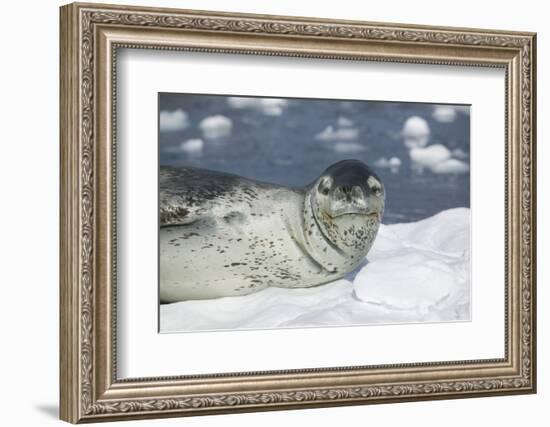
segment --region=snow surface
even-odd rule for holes
[[[186,331],[283,328],[429,322],[466,321],[470,319],[470,209],[458,208],[441,212],[432,217],[417,222],[389,225],[382,225],[373,247],[360,267],[343,279],[317,287],[294,289],[270,288],[245,296],[189,301],[160,306],[160,332],[182,332]]]

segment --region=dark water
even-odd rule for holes
[[[256,179],[285,185],[300,186],[312,182],[331,164],[344,159],[353,158],[361,160],[370,165],[384,182],[387,196],[384,223],[391,223],[415,221],[449,208],[470,206],[470,174],[435,174],[426,169],[421,173],[413,171],[408,150],[404,146],[400,133],[404,123],[410,116],[420,116],[428,122],[431,131],[429,144],[443,144],[450,150],[460,149],[468,156],[461,160],[469,164],[470,140],[470,116],[464,112],[458,112],[454,121],[442,124],[433,118],[434,104],[390,102],[288,99],[280,115],[269,115],[257,108],[235,108],[228,104],[227,96],[221,96],[161,93],[159,97],[159,110],[173,111],[180,108],[188,114],[187,127],[181,130],[159,132],[159,152],[161,165],[189,165],[228,172]],[[214,115],[223,115],[232,121],[231,135],[216,139],[204,139],[199,123],[205,118]],[[336,130],[339,116],[352,121],[358,136],[345,140],[321,140],[314,138],[330,124]],[[378,168],[373,164],[382,157],[398,157],[402,163],[397,173],[393,173],[387,168]],[[178,148],[183,141],[196,138],[203,139],[203,151],[190,153]],[[347,148],[347,152],[337,151],[337,146],[342,145]]]

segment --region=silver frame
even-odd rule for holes
[[[61,7],[61,42],[60,133],[61,137],[60,346],[61,419],[74,423],[82,422],[296,408],[527,393],[536,392],[536,261],[535,104],[536,35],[531,33],[314,19],[76,3]],[[154,49],[349,60],[500,67],[506,70],[506,118],[505,231],[505,357],[500,359],[375,366],[352,366],[162,378],[117,379],[116,370],[116,53],[119,48]]]

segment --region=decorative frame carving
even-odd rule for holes
[[[536,272],[535,93],[535,34],[527,33],[343,21],[89,4],[73,4],[61,7],[61,32],[60,133],[61,137],[60,346],[61,419],[71,422],[97,421],[352,404],[359,404],[536,392],[535,289]],[[396,62],[503,67],[506,71],[506,251],[506,326],[504,359],[396,365],[351,367],[125,380],[116,379],[116,239],[115,133],[116,127],[116,48],[123,47]]]

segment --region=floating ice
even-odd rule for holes
[[[387,158],[383,157],[374,162],[374,166],[380,168],[389,168],[392,173],[396,173],[398,172],[400,168],[402,163],[400,159],[397,157],[392,157],[388,160]]]
[[[324,130],[316,135],[314,139],[325,141],[334,141],[352,140],[357,139],[359,133],[358,129],[350,127],[340,127],[335,129],[332,125],[328,125]]]
[[[342,117],[339,117],[337,121],[337,125],[340,127],[350,127],[354,126],[354,122],[351,120],[345,117],[341,116]]]
[[[271,288],[245,296],[191,301],[162,305],[160,309],[160,324],[162,332],[232,329],[255,329],[324,326],[337,326],[448,321],[462,321],[470,319],[470,209],[458,208],[441,212],[434,216],[418,222],[390,225],[381,225],[379,233],[368,256],[368,262],[344,279],[316,287],[295,289]]]
[[[355,142],[336,142],[332,147],[335,152],[347,154],[356,153],[357,153],[365,151],[366,149],[362,144]]]
[[[288,103],[288,101],[281,99],[263,99],[261,103],[262,109],[261,107],[262,112],[266,115],[275,116],[281,115]]]
[[[259,104],[259,100],[258,98],[248,97],[228,97],[227,99],[227,103],[233,108],[242,109],[249,108],[253,108]]]
[[[455,121],[457,115],[455,107],[442,105],[435,106],[433,111],[432,116],[435,120],[441,123],[450,123]]]
[[[460,148],[452,150],[451,155],[452,153],[452,157],[459,159],[464,159],[468,158],[468,154],[461,149]]]
[[[466,115],[470,115],[470,106],[460,105],[455,105],[454,107],[456,111]]]
[[[373,165],[376,167],[381,168],[385,168],[389,167],[389,162],[387,158],[383,157],[374,162]]]
[[[396,157],[391,157],[388,163],[390,171],[395,174],[396,173],[398,172],[400,168],[402,163],[400,159]]]
[[[266,115],[273,116],[281,115],[289,103],[286,99],[274,98],[265,98],[243,97],[229,97],[227,100],[228,104],[233,108],[240,109],[252,109],[257,110]]]
[[[391,157],[388,163],[389,167],[397,167],[401,166],[401,162],[402,163],[400,159],[396,157]]]
[[[200,139],[196,138],[198,139],[190,139],[181,143],[180,147],[182,151],[191,154],[195,154],[202,153],[204,146],[204,142]]]
[[[431,168],[437,164],[443,162],[451,157],[451,153],[449,149],[444,146],[440,144],[434,144],[423,148],[412,148],[409,153],[412,161],[415,166],[421,169],[426,168]]]
[[[468,157],[464,151],[457,149],[452,152],[445,146],[441,144],[433,144],[428,146],[430,135],[430,129],[426,120],[418,116],[411,116],[405,123],[401,132],[401,136],[404,144],[409,150],[409,154],[411,159],[411,166],[414,171],[418,173],[423,173],[424,169],[428,169],[437,174],[459,174],[469,171],[469,167],[467,163],[458,159],[464,159]],[[454,121],[456,117],[456,112],[455,107],[441,105],[434,108],[433,116],[435,120],[448,123]],[[382,167],[388,167],[390,166],[381,162]]]
[[[410,149],[414,148],[425,147],[428,143],[430,136],[430,129],[427,121],[421,117],[417,116],[409,117],[404,124],[402,129],[401,134],[405,146]]]
[[[209,139],[216,139],[225,137],[230,135],[232,128],[232,121],[228,118],[222,115],[214,115],[206,118],[201,121],[199,127],[201,128],[204,138]]]
[[[356,128],[353,121],[341,115],[336,121],[336,127],[331,125],[327,125],[322,131],[315,135],[315,140],[328,141],[336,141],[340,142],[357,140],[359,133],[359,129]],[[360,147],[360,144],[357,144],[356,147]]]
[[[294,164],[294,159],[291,157],[278,157],[280,158],[275,158],[271,160],[272,163],[278,166],[286,167],[290,166]]]
[[[436,164],[431,167],[432,172],[439,174],[460,174],[465,173],[469,171],[469,165],[461,160],[451,158],[444,161],[440,163]]]
[[[189,124],[188,115],[186,112],[181,109],[178,109],[173,111],[161,110],[159,120],[159,128],[161,132],[168,132],[179,131],[187,128]]]
[[[461,174],[469,171],[469,165],[462,160],[451,158],[452,154],[448,148],[440,144],[436,144],[423,148],[415,148],[409,151],[412,163],[413,169],[420,173],[426,168],[437,174]]]

